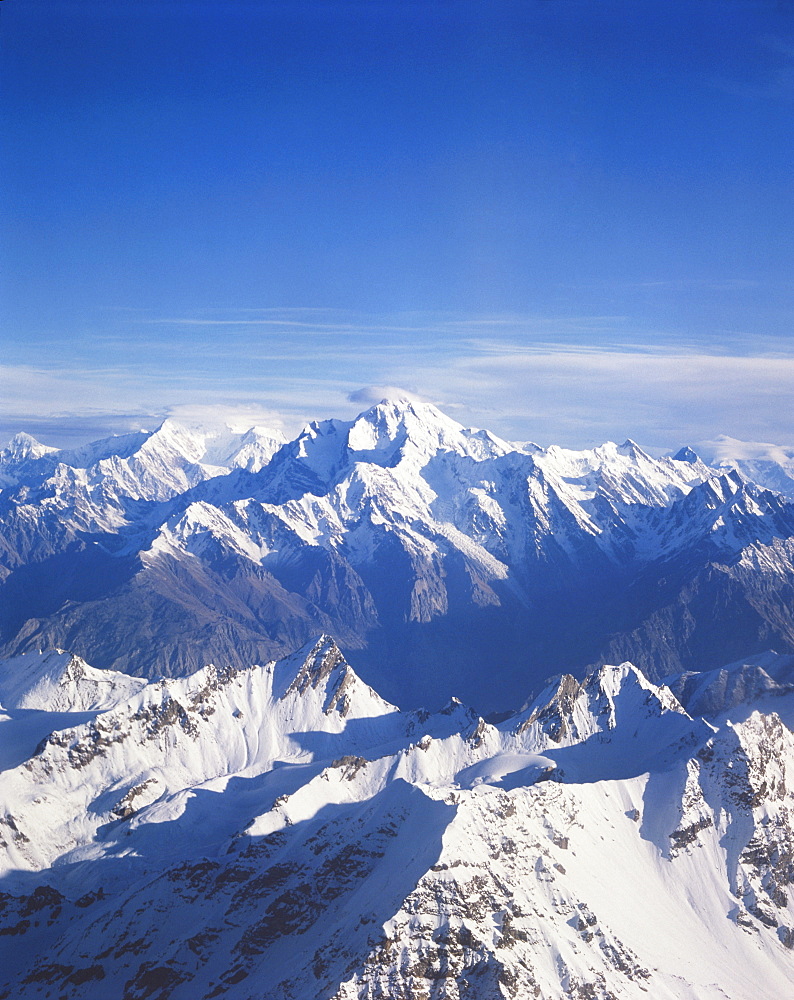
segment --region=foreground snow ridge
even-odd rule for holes
[[[651,683],[631,663],[602,667],[582,682],[562,676],[522,711],[492,725],[454,699],[438,713],[400,711],[362,682],[325,634],[284,659],[248,668],[205,668],[186,678],[150,681],[95,670],[67,652],[33,653],[0,664],[0,853],[0,997],[14,997],[332,1000],[442,998],[674,998],[771,1000],[789,995],[794,975],[793,735],[777,714],[747,711],[745,722],[733,724],[718,714],[741,690],[773,700],[784,715],[790,710],[790,688],[773,682],[725,684],[723,674],[699,684],[695,696],[715,709],[710,721],[689,716],[669,688]]]

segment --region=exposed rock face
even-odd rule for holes
[[[209,667],[188,678],[154,681],[131,693],[117,678],[118,700],[87,713],[81,710],[94,684],[91,666],[64,670],[65,653],[53,656],[30,678],[36,690],[73,701],[0,716],[3,745],[29,741],[31,724],[58,723],[21,762],[0,771],[0,997],[104,1000],[108,997],[321,1000],[568,998],[747,1000],[785,996],[794,973],[794,735],[777,714],[756,712],[736,724],[691,718],[668,689],[651,683],[631,664],[601,667],[583,681],[564,676],[522,711],[494,725],[454,700],[439,712],[401,712],[361,681],[330,637],[321,635],[284,660],[246,669]],[[794,700],[785,690],[773,699],[786,716]]]
[[[333,633],[362,676],[402,707],[443,704],[456,692],[484,713],[510,708],[552,671],[572,672],[581,678],[590,665],[631,660],[655,681],[686,669],[706,669],[771,648],[794,654],[794,506],[777,493],[753,484],[737,469],[710,469],[690,451],[655,460],[630,441],[581,452],[510,444],[484,431],[465,429],[428,404],[383,402],[350,422],[331,420],[311,424],[293,441],[282,444],[262,431],[213,439],[167,421],[158,431],[102,441],[71,452],[52,452],[21,437],[0,456],[0,652],[7,656],[55,646],[72,650],[95,665],[147,677],[186,675],[211,661],[242,667],[284,655],[320,632]],[[492,664],[486,684],[479,664]]]

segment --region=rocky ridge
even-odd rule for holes
[[[14,663],[16,699],[40,706],[0,715],[4,745],[27,740],[30,716],[46,728],[57,706],[59,725],[0,774],[0,997],[73,999],[279,996],[289,1000],[567,998],[774,998],[784,996],[794,972],[794,736],[777,713],[751,711],[756,689],[745,685],[747,720],[729,723],[723,713],[737,710],[736,685],[710,688],[710,718],[692,717],[668,688],[652,683],[632,664],[600,667],[583,680],[564,675],[517,713],[494,724],[453,699],[439,712],[402,712],[361,681],[331,638],[323,635],[282,660],[242,669],[209,667],[180,679],[113,681],[114,694],[98,704],[92,668],[64,654],[32,654]],[[789,668],[770,653],[764,660],[784,687]],[[784,715],[791,696],[784,690],[772,696]]]

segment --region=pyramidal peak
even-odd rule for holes
[[[280,691],[279,700],[284,700],[292,696],[299,696],[317,701],[325,717],[335,714],[344,719],[389,715],[400,712],[396,707],[385,700],[361,680],[345,659],[334,639],[326,634],[322,634],[276,664],[277,674],[274,680],[274,694]]]
[[[689,464],[697,464],[700,460],[700,459],[696,452],[689,446],[682,446],[672,457],[673,461],[685,462]]]
[[[0,461],[35,459],[58,450],[53,447],[44,445],[31,435],[25,432],[19,432],[13,436],[6,446],[0,452]]]
[[[631,438],[627,438],[622,444],[617,446],[617,453],[623,456],[629,457],[634,460],[643,459],[649,461],[654,460],[635,442]]]
[[[487,431],[465,427],[445,414],[433,404],[406,399],[385,399],[357,417],[350,428],[347,441],[350,452],[373,456],[379,452],[388,452],[393,460],[388,464],[397,464],[394,460],[407,459],[423,464],[437,452],[448,451],[479,460],[515,451],[513,446]]]
[[[342,668],[345,674],[348,669],[341,652],[331,636],[324,634],[307,643],[290,658],[300,664],[294,678],[285,692],[285,696],[294,691],[304,693],[309,686],[316,688],[338,668]]]

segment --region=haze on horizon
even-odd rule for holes
[[[231,0],[228,4],[50,0],[17,0],[0,8],[0,129],[0,236],[7,263],[0,281],[3,332],[0,440],[21,429],[61,446],[175,417],[229,416],[295,431],[305,419],[351,416],[393,386],[435,402],[453,417],[513,438],[581,447],[628,436],[659,450],[727,436],[793,444],[792,150],[794,146],[794,8],[777,2],[650,0],[396,3]]]

